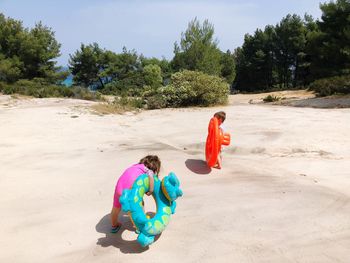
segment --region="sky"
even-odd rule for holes
[[[23,21],[24,26],[30,28],[40,21],[54,31],[56,38],[61,45],[61,56],[57,60],[59,65],[64,66],[68,64],[69,54],[73,54],[80,47],[81,43],[88,44],[95,42],[101,47],[120,53],[124,45],[129,50],[133,49],[147,57],[153,57],[171,59],[173,55],[174,41],[180,42],[181,33],[186,30],[189,22],[196,17],[202,22],[207,19],[215,26],[215,36],[219,42],[219,48],[223,51],[232,50],[242,45],[245,33],[253,34],[257,28],[263,29],[267,24],[276,25],[287,14],[297,14],[301,16],[307,13],[316,18],[320,18],[321,14],[319,7],[320,0],[185,0],[38,0],[0,0],[0,12],[6,16]]]

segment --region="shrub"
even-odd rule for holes
[[[6,83],[5,82],[1,82],[0,80],[0,92],[2,92],[6,85]]]
[[[168,106],[166,98],[161,94],[155,94],[151,96],[150,96],[145,99],[146,105],[148,109],[158,109],[165,108]]]
[[[73,93],[73,96],[64,96],[67,97],[73,97],[77,99],[88,100],[101,100],[101,93],[99,92],[94,92],[87,89],[88,88],[78,87],[76,86],[71,89],[67,88]]]
[[[315,81],[310,84],[309,89],[315,91],[315,93],[319,96],[329,96],[335,94],[350,94],[350,75],[346,75],[342,76],[338,76],[329,78],[320,79]]]
[[[38,98],[55,97],[67,97],[88,100],[101,100],[101,93],[97,92],[93,92],[85,88],[80,87],[76,87],[72,88],[59,85],[55,85],[48,83],[42,79],[34,79],[32,80],[20,80],[12,84],[0,83],[0,90],[5,94],[13,94],[15,93],[24,95],[31,96]]]
[[[143,72],[145,83],[150,86],[156,88],[161,86],[163,81],[161,68],[157,65],[151,64],[144,66]]]
[[[132,96],[132,97],[141,95],[144,84],[145,86],[144,77],[142,73],[143,72],[130,72],[123,78],[116,80],[118,81],[113,81],[107,84],[101,89],[98,90],[103,94],[107,95],[126,96]]]
[[[118,105],[122,108],[129,109],[142,108],[144,104],[143,100],[141,98],[127,97],[116,97],[114,101],[113,100],[113,104]]]
[[[209,106],[223,104],[227,103],[229,88],[228,84],[222,79],[216,76],[211,76],[201,72],[184,70],[176,73],[171,76],[171,83],[167,86],[156,89],[145,89],[143,97],[144,97],[148,108],[178,107],[187,106]]]
[[[263,99],[263,100],[265,103],[279,101],[281,98],[277,96],[271,95],[269,95],[264,98]]]
[[[92,108],[96,113],[101,114],[119,114],[123,113],[127,111],[133,111],[136,109],[142,108],[144,104],[143,100],[141,98],[123,97],[115,97],[114,101],[112,102],[106,102],[100,103],[96,105],[93,105]]]

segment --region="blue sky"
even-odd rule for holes
[[[289,13],[294,13],[302,16],[306,13],[310,14],[315,18],[319,18],[321,14],[319,7],[320,0],[211,0],[85,0],[0,0],[0,11],[7,16],[23,21],[26,27],[32,27],[36,22],[41,21],[55,31],[56,39],[62,44],[61,51],[62,55],[58,60],[58,64],[66,66],[70,54],[79,48],[81,43],[86,44],[96,42],[102,47],[117,52],[121,52],[123,46],[143,54],[147,57],[165,57],[170,60],[173,56],[173,43],[180,40],[181,32],[185,31],[189,21],[196,17],[202,21],[207,18],[215,27],[215,36],[219,41],[219,46],[221,50],[233,49],[242,45],[244,33],[253,33],[256,28],[263,28],[268,24],[276,24]]]

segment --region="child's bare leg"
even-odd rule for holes
[[[118,222],[118,218],[121,208],[117,207],[113,207],[111,213],[111,221],[112,227],[115,227],[121,225],[121,224],[122,223]]]
[[[217,164],[216,162],[215,166],[212,167],[214,168],[221,169],[222,165],[222,159],[221,154],[219,154],[217,160]]]
[[[222,165],[222,159],[221,154],[219,154],[217,162],[217,168],[220,169],[221,169]]]

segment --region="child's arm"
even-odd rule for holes
[[[149,191],[146,193],[148,196],[152,194],[154,190],[154,179],[152,174],[150,174],[149,176],[148,174],[149,180]]]

